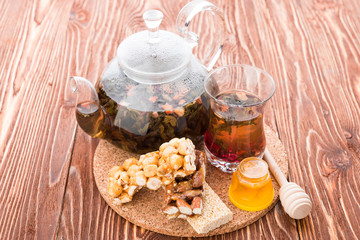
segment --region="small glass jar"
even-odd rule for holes
[[[237,207],[243,210],[250,211],[259,211],[264,209],[268,207],[272,203],[274,196],[274,191],[267,164],[264,160],[254,157],[250,157],[243,160],[237,168],[233,174],[232,179],[229,190],[229,197],[232,203]]]

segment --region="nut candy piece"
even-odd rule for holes
[[[129,186],[126,190],[123,191],[127,192],[127,193],[130,197],[134,196],[134,195],[139,189],[137,186],[133,185]]]
[[[179,170],[174,173],[174,176],[176,180],[179,179],[185,178],[187,176],[184,170],[182,169]]]
[[[126,159],[123,164],[123,166],[124,170],[128,171],[129,167],[133,165],[137,165],[138,161],[136,158],[128,158],[130,159]]]
[[[192,200],[194,198],[198,196],[202,196],[202,191],[199,189],[195,189],[197,190],[190,190],[186,191],[181,194],[181,198],[188,200]]]
[[[115,166],[111,168],[109,172],[109,178],[112,178],[110,177],[117,179],[119,179],[120,175],[120,174],[123,170],[123,167],[119,166]]]
[[[129,176],[128,176],[127,172],[120,172],[120,176],[119,179],[122,185],[128,184],[130,180]]]
[[[159,152],[151,152],[144,155],[141,155],[139,159],[139,165],[142,165],[143,167],[147,165],[152,165],[150,164],[158,165],[159,156]]]
[[[192,174],[196,169],[196,165],[194,163],[196,158],[195,155],[186,155],[184,158],[185,161],[184,166],[185,173],[190,174]]]
[[[183,166],[184,158],[180,155],[176,154],[172,154],[174,155],[171,155],[169,161],[170,159],[170,165],[173,170],[177,170]]]
[[[127,193],[122,193],[124,194],[121,194],[119,198],[121,204],[122,202],[122,204],[125,203],[130,202],[132,200],[132,196],[131,198]]]
[[[170,145],[176,148],[178,148],[179,143],[180,139],[178,138],[175,138],[171,139],[168,143],[168,145]]]
[[[170,179],[166,177],[163,177],[162,180],[163,185],[166,185],[164,186],[171,184],[174,180],[175,179]]]
[[[204,178],[202,168],[201,166],[200,170],[199,170],[194,174],[193,179],[193,188],[199,188],[203,186]]]
[[[202,186],[204,182],[205,169],[204,168],[204,154],[195,151],[195,147],[190,139],[180,138],[182,139],[174,138],[169,142],[162,144],[158,152],[152,152],[140,156],[139,160],[132,158],[126,159],[122,166],[114,166],[109,172],[109,177],[108,194],[116,200],[116,204],[120,204],[130,202],[134,194],[144,186],[151,190],[158,190],[162,185],[165,189],[164,202],[164,212],[168,218],[185,218],[188,216],[201,213],[202,205]]]
[[[127,171],[127,174],[131,177],[135,176],[135,175],[139,170],[140,172],[140,167],[136,165],[131,165]]]
[[[160,150],[160,153],[161,157],[168,158],[172,155],[175,154],[179,153],[178,152],[178,150],[174,147],[170,145],[171,146],[167,146],[162,152]]]
[[[179,182],[176,187],[176,192],[181,193],[186,191],[191,190],[193,189],[192,184],[193,186],[192,181],[181,181],[183,182]]]
[[[161,187],[162,183],[160,179],[157,177],[150,177],[147,182],[146,185],[147,188],[151,190],[157,190]]]
[[[196,197],[192,200],[191,207],[194,214],[201,214],[203,206],[202,205],[202,198],[200,197]]]
[[[177,217],[181,214],[179,212],[175,214],[169,214],[171,215],[167,214],[166,213],[166,218],[170,220],[171,219],[179,218]]]
[[[142,187],[146,185],[147,179],[144,175],[144,171],[138,171],[140,172],[135,173],[135,182],[137,186]]]
[[[181,213],[176,218],[186,218],[186,216],[197,215],[202,214],[202,209],[203,185],[205,181],[204,174],[205,176],[205,156],[204,154],[193,149],[184,147],[184,151],[191,152],[192,149],[194,153],[195,160],[187,170],[185,168],[185,160],[182,168],[174,172],[175,181],[171,184],[165,187],[164,206],[173,206],[174,202],[178,206]],[[187,158],[189,164],[191,159],[192,158]],[[174,214],[170,217],[172,218],[176,217]],[[185,141],[183,146],[187,146]],[[184,140],[181,138],[180,142]],[[181,145],[179,142],[179,148]],[[190,209],[188,208],[190,205]]]
[[[181,194],[177,193],[176,193],[174,194],[173,194],[169,197],[171,197],[171,200],[176,201],[178,200],[176,199],[183,199],[184,201],[184,199]]]
[[[176,200],[176,204],[180,212],[186,215],[192,215],[192,210],[190,205],[184,200],[179,198],[179,199]]]
[[[153,164],[148,164],[150,165],[144,165],[143,169],[144,171],[144,175],[147,177],[152,177],[156,175],[157,171],[157,165]]]
[[[110,181],[108,185],[108,192],[110,196],[114,198],[119,196],[122,193],[123,189],[121,185],[116,181]]]
[[[177,217],[177,218],[182,219],[187,219],[187,215],[183,214],[179,214]]]
[[[157,169],[157,175],[160,176],[165,176],[169,174],[171,170],[170,169],[167,165],[168,164],[164,164],[160,165]]]
[[[166,214],[171,215],[177,214],[179,211],[179,209],[175,206],[168,206],[170,205],[166,206],[163,208],[163,212]]]

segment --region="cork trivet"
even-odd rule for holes
[[[279,186],[273,176],[272,177],[275,192],[274,201],[270,206],[264,210],[255,212],[249,212],[238,209],[231,203],[228,197],[228,189],[232,175],[225,173],[208,163],[206,166],[206,181],[222,200],[230,209],[234,215],[233,220],[206,234],[199,234],[195,232],[186,220],[178,219],[167,220],[161,210],[162,203],[163,189],[153,191],[146,188],[141,189],[134,197],[132,202],[120,206],[115,204],[112,198],[107,195],[108,171],[115,165],[121,165],[124,160],[131,157],[139,158],[139,154],[130,153],[120,149],[105,141],[101,141],[96,150],[94,158],[93,171],[97,186],[102,196],[111,208],[124,218],[134,224],[149,230],[163,234],[168,235],[184,237],[196,237],[209,236],[227,233],[240,229],[254,222],[263,216],[274,207],[278,200],[279,196]],[[288,177],[288,159],[284,147],[278,138],[276,133],[266,126],[265,130],[267,147],[277,162],[282,172]]]

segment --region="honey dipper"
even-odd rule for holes
[[[293,182],[288,182],[286,178],[280,169],[269,151],[265,148],[264,158],[267,162],[269,166],[270,170],[275,177],[280,186],[280,200],[283,206],[286,213],[292,218],[297,219],[301,219],[306,217],[310,212],[312,207],[312,203],[308,194],[306,194],[304,190],[297,184]]]

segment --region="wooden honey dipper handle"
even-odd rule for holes
[[[286,178],[280,169],[269,151],[265,148],[264,158],[267,162],[269,166],[270,170],[275,177],[277,181],[280,185],[280,200],[284,208],[285,212],[287,212],[289,216],[295,219],[301,219],[307,216],[310,212],[312,207],[312,203],[309,196],[305,192],[300,186],[292,182],[288,182]]]

